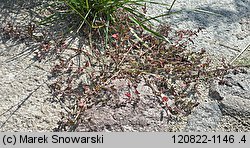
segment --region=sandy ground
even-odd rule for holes
[[[28,52],[27,48],[36,48],[35,44],[30,44],[28,45],[22,42],[17,42],[11,39],[6,39],[1,34],[0,39],[0,97],[1,101],[0,106],[0,131],[53,131],[60,119],[59,113],[63,111],[59,103],[51,101],[51,95],[46,83],[48,74],[46,71],[39,68],[40,66],[45,67],[48,71],[50,65],[46,64],[33,63],[32,58],[32,54]],[[246,0],[208,0],[204,1],[196,0],[177,0],[177,4],[173,6],[173,11],[186,9],[185,10],[197,9],[196,8],[213,12],[221,16],[209,15],[205,13],[197,13],[190,11],[164,18],[163,21],[170,24],[179,29],[195,29],[201,27],[205,30],[194,40],[195,44],[191,47],[195,49],[205,48],[215,59],[219,57],[224,56],[229,61],[244,48],[250,43],[250,1]],[[30,5],[22,3],[21,1],[0,1],[1,12],[0,10],[1,25],[5,25],[7,20],[18,24],[24,20],[26,24],[36,16],[30,13]],[[151,15],[158,14],[161,12],[166,12],[166,9],[154,6],[152,10],[150,5],[148,13]],[[244,53],[245,58],[249,56],[249,51]],[[169,2],[169,0],[158,0],[162,2]],[[25,53],[26,56],[19,56],[20,53]],[[230,124],[230,120],[224,120]],[[12,5],[16,3],[18,5]],[[32,3],[34,6],[36,3]],[[21,7],[26,9],[20,9]]]
[[[237,54],[249,44],[250,40],[250,1],[246,0],[219,0],[221,1],[213,0],[200,1],[198,0],[177,0],[171,12],[175,12],[181,10],[186,12],[169,16],[162,19],[164,23],[165,22],[170,24],[175,27],[179,29],[192,29],[203,28],[204,30],[198,37],[195,41],[195,49],[204,48],[217,58],[219,54],[220,55],[224,55],[229,61]],[[153,5],[148,7],[150,8],[148,14],[155,16],[160,12],[163,13],[167,12],[166,9],[160,7],[158,8]],[[164,2],[171,3],[173,0],[157,0],[160,2]],[[195,10],[203,10],[201,11],[193,11]],[[204,12],[208,11],[209,13]]]
[[[25,39],[24,40],[8,38],[1,31],[0,42],[0,97],[1,101],[0,106],[0,131],[52,131],[59,121],[61,108],[60,104],[51,101],[51,96],[46,83],[48,74],[47,71],[37,68],[38,63],[34,63],[32,51],[33,51],[37,48],[38,44],[29,41]],[[36,1],[23,3],[23,1],[1,1],[0,4],[1,10],[0,15],[1,21],[1,27],[5,26],[9,23],[14,24],[17,26],[23,26],[28,24],[30,20],[34,19],[35,16],[30,14],[32,10],[37,5]],[[41,65],[49,70],[49,65],[45,63]],[[23,30],[24,33],[27,30]]]

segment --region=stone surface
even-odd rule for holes
[[[77,131],[107,131],[126,132],[130,132],[134,131],[139,132],[151,132],[155,131],[160,132],[175,130],[179,130],[177,126],[181,124],[181,119],[177,117],[173,118],[170,120],[159,104],[157,100],[153,95],[151,89],[147,86],[145,86],[143,81],[140,82],[137,89],[140,93],[138,97],[140,98],[132,97],[131,100],[123,94],[128,90],[127,86],[127,82],[123,79],[117,80],[114,83],[118,93],[118,95],[111,98],[109,100],[105,106],[98,105],[93,108],[86,111],[83,116],[84,118],[83,123],[81,123],[77,129]],[[139,102],[135,104],[133,103],[139,98]],[[175,127],[171,126],[173,123]]]
[[[218,100],[218,95],[219,96],[223,97],[221,98],[224,98],[218,101],[219,105],[220,108],[223,115],[219,124],[217,130],[222,131],[249,131],[250,127],[250,96],[249,98],[250,91],[249,86],[250,79],[249,70],[240,69],[238,70],[234,70],[229,73],[223,80],[223,84],[219,85],[218,80],[214,80],[211,85],[209,90],[210,94],[217,94],[215,95],[210,95],[210,96],[214,101],[214,99]]]
[[[222,114],[220,109],[218,103],[214,102],[205,102],[201,104],[196,108],[193,111],[189,116],[187,122],[187,124],[184,130],[186,132],[203,132],[214,131],[222,117]]]
[[[224,100],[220,102],[220,106],[223,113],[226,114],[230,115],[235,116],[246,118],[248,118],[250,122],[250,107],[249,109],[250,104],[250,100],[242,98],[237,96],[228,95],[223,99]]]

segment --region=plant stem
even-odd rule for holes
[[[173,1],[169,9],[168,14],[170,13],[171,9],[172,9],[174,4],[176,1],[177,0],[173,0]]]

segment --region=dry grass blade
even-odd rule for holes
[[[230,65],[234,63],[236,59],[237,60],[250,46],[250,43],[249,43],[246,48],[245,48],[233,59],[230,63]]]

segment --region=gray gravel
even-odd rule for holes
[[[216,102],[204,102],[201,104],[196,108],[195,109],[188,118],[188,121],[186,126],[184,130],[182,131],[189,132],[201,132],[214,131],[217,127],[218,122],[221,120],[222,116],[221,110]]]
[[[195,49],[204,48],[212,55],[216,58],[218,58],[218,55],[223,55],[230,61],[239,51],[247,46],[250,42],[250,1],[248,0],[201,0],[177,0],[171,12],[182,10],[187,12],[185,12],[160,19],[165,23],[170,24],[174,27],[178,29],[196,29],[200,27],[205,29],[194,41],[195,43],[194,47]],[[148,15],[155,16],[160,13],[165,13],[168,11],[164,8],[150,5],[149,8]],[[193,11],[196,9],[212,12],[213,14],[204,13],[200,13]],[[158,0],[156,1],[171,3],[173,0]]]
[[[36,50],[37,44],[30,42],[26,42],[9,38],[6,37],[1,30],[0,35],[0,105],[0,131],[52,131],[56,126],[60,118],[59,114],[62,110],[60,104],[51,101],[51,95],[46,84],[48,73],[44,70],[38,68],[39,66],[49,69],[49,65],[34,63],[32,59],[33,55],[30,51]],[[0,27],[6,26],[7,22],[17,25],[27,25],[30,20],[35,16],[29,16],[29,9],[24,8],[28,6],[21,1],[0,1]],[[16,3],[16,5],[12,5]]]
[[[33,62],[27,59],[17,59],[13,61],[7,62],[6,61],[18,52],[18,48],[23,51],[22,44],[18,44],[15,46],[11,47],[11,44],[4,43],[0,43],[2,51],[11,50],[16,51],[11,54],[2,53],[0,57],[0,83],[1,81],[0,90],[0,97],[1,101],[0,106],[0,131],[49,131],[54,128],[56,124],[59,119],[59,115],[61,108],[59,104],[55,103],[51,103],[49,91],[45,83],[47,78],[47,73],[33,66],[28,67]]]

